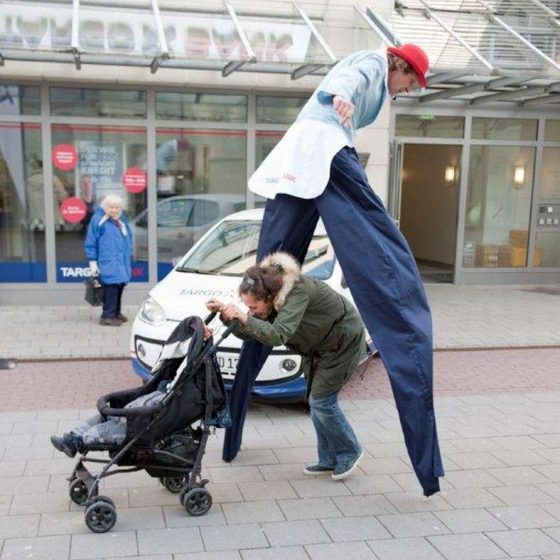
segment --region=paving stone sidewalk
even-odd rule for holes
[[[133,383],[133,376],[121,367],[126,361],[96,362],[27,363],[0,373],[2,410],[0,414],[0,560],[128,560],[326,560],[343,558],[373,560],[560,560],[560,376],[554,368],[560,361],[560,348],[436,353],[437,376],[435,406],[446,474],[439,494],[428,499],[423,498],[406,453],[396,412],[379,360],[372,362],[364,378],[344,391],[342,403],[367,453],[355,474],[344,482],[304,477],[302,466],[315,460],[315,435],[309,418],[301,405],[277,406],[254,404],[250,409],[241,453],[231,465],[221,462],[222,431],[211,437],[202,468],[214,501],[211,511],[203,517],[189,517],[172,494],[144,472],[122,474],[106,479],[100,492],[115,500],[119,517],[112,533],[97,535],[89,532],[84,523],[84,511],[69,500],[67,477],[75,463],[52,448],[48,435],[62,432],[94,412],[91,408],[62,406],[65,401],[82,403],[107,389]],[[37,393],[59,409],[43,409],[35,398]],[[374,399],[363,388],[363,382],[377,387]]]
[[[53,449],[48,436],[61,432],[93,413],[92,405],[100,394],[137,383],[126,360],[20,363],[16,369],[0,371],[0,437],[0,560],[327,560],[345,557],[352,560],[560,560],[560,344],[559,293],[553,289],[427,287],[434,315],[436,348],[456,350],[436,353],[436,411],[446,473],[440,494],[425,500],[409,464],[388,383],[379,360],[371,362],[363,380],[352,380],[341,401],[367,453],[354,476],[343,482],[303,477],[302,466],[315,460],[315,437],[311,423],[302,406],[252,405],[246,426],[243,450],[231,465],[221,462],[222,432],[211,438],[202,468],[215,503],[205,517],[188,517],[177,498],[144,472],[123,474],[106,479],[100,491],[117,502],[118,522],[111,533],[95,535],[86,528],[82,509],[69,501],[67,477],[75,463]],[[95,323],[97,312],[87,308],[0,308],[1,335],[0,356],[14,355],[25,359],[49,356],[56,358],[127,356],[129,329],[104,329]]]
[[[301,407],[252,406],[246,427],[243,450],[233,464],[221,462],[221,434],[211,437],[203,468],[214,503],[209,514],[192,518],[183,511],[176,497],[143,472],[122,474],[105,480],[101,492],[116,501],[118,521],[111,533],[96,535],[85,528],[83,510],[69,501],[67,477],[74,463],[49,445],[48,434],[64,431],[93,411],[87,410],[8,412],[0,414],[0,560],[92,560],[111,559],[166,560],[324,560],[344,558],[363,560],[457,560],[524,559],[560,560],[560,390],[543,393],[445,396],[436,399],[441,444],[447,473],[439,495],[423,499],[406,455],[394,407],[391,399],[344,399],[343,404],[367,453],[355,475],[343,482],[307,478],[300,472],[304,463],[315,461],[315,438],[311,422]]]
[[[560,346],[560,288],[552,286],[539,287],[499,286],[469,287],[444,284],[427,284],[426,288],[433,314],[434,330],[434,345],[436,349],[542,346]],[[86,306],[11,306],[1,305],[0,310],[0,323],[3,329],[0,339],[0,357],[12,357],[20,359],[125,357],[129,355],[130,334],[132,321],[118,328],[99,326],[99,309]],[[132,319],[138,311],[138,306],[124,306],[124,312]]]

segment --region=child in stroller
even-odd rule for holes
[[[50,439],[55,447],[69,455],[81,454],[70,477],[69,493],[73,502],[85,506],[85,523],[91,531],[100,533],[110,531],[117,519],[115,504],[110,498],[98,495],[100,479],[119,473],[145,470],[151,477],[158,477],[163,486],[173,493],[178,493],[182,505],[190,515],[205,515],[212,505],[211,495],[205,487],[209,480],[201,479],[201,464],[211,426],[227,427],[229,420],[226,395],[215,354],[218,346],[232,332],[230,327],[214,342],[204,321],[198,317],[189,317],[181,322],[170,335],[152,372],[153,378],[143,387],[111,393],[100,398],[97,403],[98,415],[61,437],[55,435]],[[86,462],[105,464],[102,471],[96,475],[89,472],[85,466]],[[110,459],[91,458],[86,455],[91,451],[107,451]],[[208,324],[216,314],[211,314],[206,320]]]
[[[64,453],[72,459],[80,449],[85,449],[89,446],[104,443],[108,444],[121,445],[126,438],[126,417],[109,416],[105,421],[101,415],[97,414],[74,427],[71,431],[59,436],[53,435],[50,439],[53,446],[59,451]],[[140,407],[153,406],[160,402],[171,387],[172,383],[163,382],[162,387],[146,395],[142,395],[125,405],[124,409]],[[180,371],[176,376],[180,375]]]

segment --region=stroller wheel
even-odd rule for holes
[[[69,495],[71,500],[78,505],[83,505],[86,501],[88,496],[89,490],[87,485],[84,481],[79,478],[75,478],[70,484],[69,487]],[[96,487],[93,492],[93,496],[96,496],[98,493],[98,488]]]
[[[188,474],[183,476],[167,477],[160,477],[159,480],[162,485],[170,492],[175,494],[179,493],[184,486],[188,483]]]
[[[103,501],[108,503],[111,504],[116,510],[116,506],[114,501],[109,497],[101,495],[97,495],[93,497],[87,502],[86,506],[88,506],[99,501]]]
[[[201,516],[207,513],[210,509],[212,505],[212,498],[210,492],[204,488],[193,488],[183,496],[183,504],[185,509],[191,516]]]
[[[116,523],[117,517],[116,508],[110,502],[100,499],[87,506],[85,513],[85,521],[88,528],[95,533],[104,533],[110,531]]]

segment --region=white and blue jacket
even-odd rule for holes
[[[299,114],[296,121],[251,177],[249,181],[250,190],[263,197],[272,198],[281,193],[305,199],[315,198],[323,192],[329,180],[332,158],[345,146],[354,147],[356,130],[371,124],[377,117],[387,97],[387,78],[388,68],[386,54],[370,51],[360,51],[347,57],[335,65],[319,85]],[[355,110],[349,128],[342,124],[331,102],[337,94],[355,105]]]

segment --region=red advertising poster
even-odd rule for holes
[[[87,206],[79,197],[69,197],[62,201],[59,209],[61,217],[66,221],[70,223],[79,223],[85,218],[87,211]]]
[[[78,154],[74,146],[67,144],[59,144],[52,149],[52,159],[54,166],[58,169],[65,171],[73,170],[76,166],[78,161]]]
[[[123,185],[127,192],[137,194],[145,190],[147,186],[147,176],[145,170],[141,168],[137,167],[129,167],[124,173],[122,177],[122,181]]]

